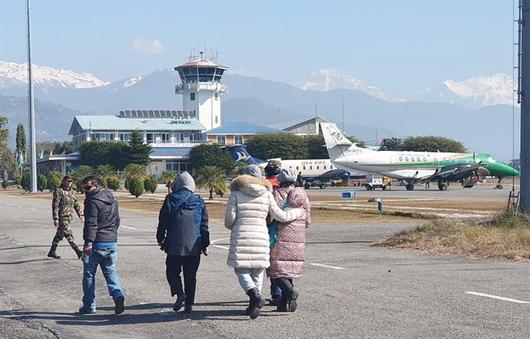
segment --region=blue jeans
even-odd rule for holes
[[[106,281],[109,293],[112,298],[124,297],[123,290],[116,270],[117,256],[117,243],[109,243],[102,245],[98,245],[97,243],[93,245],[93,254],[89,256],[85,254],[83,256],[83,308],[87,310],[95,310],[96,308],[95,298],[96,276],[97,267],[101,266],[102,272]]]

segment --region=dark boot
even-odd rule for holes
[[[125,297],[121,296],[114,299],[115,307],[115,314],[119,314],[123,313],[125,309],[124,304],[124,298]]]
[[[174,305],[173,310],[176,312],[178,312],[182,307],[185,301],[186,297],[186,296],[182,294],[183,295],[177,295],[177,298]]]
[[[261,296],[257,288],[254,288],[246,292],[249,297],[249,306],[247,309],[247,314],[249,315],[251,319],[254,319],[258,317],[260,313],[260,311],[263,306],[265,302],[265,301]]]
[[[60,256],[57,255],[56,251],[58,244],[54,243],[52,243],[52,245],[47,255],[48,257],[56,259],[60,259]]]
[[[78,256],[78,259],[81,259],[83,254],[83,252],[78,246],[78,245],[73,242],[70,242],[70,244],[71,248],[75,251],[77,256]]]
[[[276,280],[278,284],[282,290],[282,299],[280,304],[277,309],[278,311],[283,312],[293,312],[297,309],[297,304],[298,292],[294,290],[293,286],[290,281],[286,278],[281,278]]]

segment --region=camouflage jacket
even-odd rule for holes
[[[54,220],[59,219],[64,220],[66,219],[71,220],[73,216],[74,210],[78,217],[82,215],[82,210],[80,205],[75,196],[75,192],[70,189],[64,189],[59,187],[55,190],[53,194],[52,209],[52,216]]]

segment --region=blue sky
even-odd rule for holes
[[[394,94],[433,86],[446,79],[462,80],[471,77],[499,72],[511,74],[512,60],[512,0],[398,0],[302,1],[294,0],[272,1],[233,1],[91,0],[32,0],[34,63],[92,73],[105,81],[112,81],[180,64],[192,48],[198,49],[205,45],[219,51],[221,61],[239,73],[292,83],[303,81],[310,72],[323,68],[337,68],[385,91]],[[25,0],[0,0],[0,60],[25,62]]]

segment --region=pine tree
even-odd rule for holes
[[[22,124],[18,124],[17,126],[16,135],[16,148],[17,154],[20,154],[25,155],[26,151],[26,139],[24,126]]]
[[[134,130],[131,134],[129,141],[129,163],[133,164],[148,165],[150,161],[149,156],[152,151],[151,146],[145,143],[141,134],[138,130]]]

